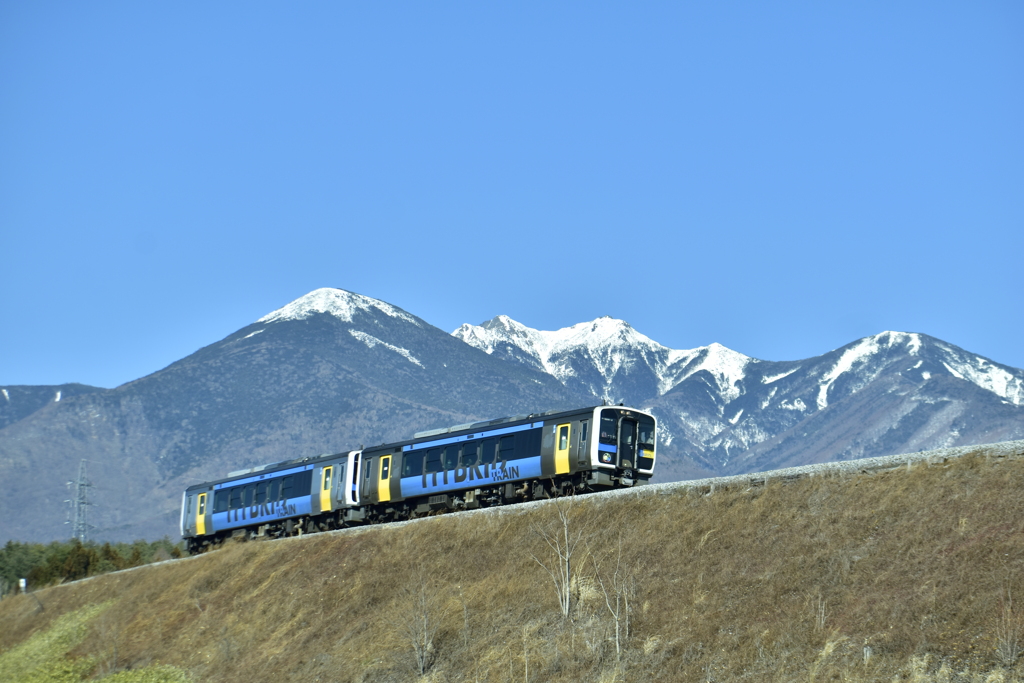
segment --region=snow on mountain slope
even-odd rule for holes
[[[819,410],[829,406],[829,390],[842,375],[855,375],[858,386],[863,386],[887,370],[885,359],[895,355],[918,359],[906,372],[919,371],[915,377],[928,382],[933,376],[948,374],[958,379],[965,380],[1013,405],[1024,405],[1024,373],[992,362],[936,339],[915,333],[887,331],[857,341],[840,350],[841,354],[832,366],[821,378],[816,401]]]
[[[662,394],[670,390],[697,372],[706,371],[714,378],[721,396],[728,403],[739,397],[743,391],[741,387],[750,366],[762,362],[739,353],[717,343],[713,343],[707,346],[687,351],[672,350],[677,360],[668,367],[667,376],[662,383]]]
[[[859,340],[843,352],[832,368],[825,374],[819,385],[816,401],[817,409],[822,410],[828,406],[827,393],[834,383],[840,376],[852,370],[855,366],[864,365],[881,350],[880,339],[885,339],[890,347],[899,340],[893,333],[886,332],[881,334]],[[918,339],[911,353],[915,353],[920,346]]]
[[[718,344],[689,350],[674,350],[657,343],[634,329],[627,323],[607,316],[554,331],[535,330],[502,315],[479,326],[464,324],[451,334],[490,354],[531,365],[552,375],[565,384],[584,384],[598,398],[614,401],[626,398],[628,394],[648,399],[664,394],[692,375],[703,370],[711,374],[722,396],[734,398],[741,392],[738,386],[744,377],[747,364],[759,362]]]
[[[864,338],[815,358],[786,362],[759,361],[715,343],[690,350],[669,349],[633,329],[627,322],[606,317],[553,331],[534,330],[503,315],[477,326],[463,325],[452,335],[496,357],[522,363],[547,373],[569,387],[611,402],[623,402],[652,410],[660,419],[662,443],[712,471],[740,465],[737,456],[751,449],[773,453],[772,457],[792,457],[781,453],[800,452],[813,424],[818,433],[850,434],[823,444],[806,457],[862,457],[878,452],[949,444],[995,430],[1024,433],[1024,423],[1008,414],[991,418],[988,428],[964,423],[967,406],[996,397],[1007,406],[1024,406],[1024,371],[1002,366],[923,334],[888,331]],[[852,411],[871,416],[852,420],[846,414]]]
[[[406,349],[392,345],[373,336],[357,330],[349,330],[349,334],[361,341],[369,348],[373,348],[378,345],[388,349],[398,354],[419,367],[424,367],[422,363]]]
[[[389,316],[420,326],[420,322],[412,316],[385,302],[344,290],[329,288],[320,288],[301,297],[259,319],[257,323],[266,323],[291,320],[301,320],[319,313],[328,313],[345,322],[352,322],[354,313],[358,311],[371,312],[375,309]]]
[[[953,376],[971,382],[980,387],[995,394],[1008,403],[1018,406],[1024,405],[1024,377],[1020,371],[993,363],[988,360],[942,342],[937,342],[936,346],[943,355],[943,365]]]

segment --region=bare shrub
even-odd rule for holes
[[[819,631],[823,630],[828,619],[828,603],[819,592],[814,603],[814,613],[815,629]]]
[[[556,498],[549,507],[555,511],[555,516],[544,523],[537,523],[530,526],[535,535],[541,538],[547,547],[547,552],[542,552],[543,559],[532,552],[530,557],[548,573],[555,590],[562,619],[570,618],[572,610],[573,559],[584,540],[585,526],[576,519],[576,498],[572,496],[564,498]]]
[[[436,660],[435,637],[447,613],[439,586],[425,571],[420,570],[413,581],[404,587],[403,594],[406,610],[401,622],[404,634],[413,651],[416,671],[424,676]]]
[[[605,605],[614,625],[614,639],[617,662],[621,659],[622,645],[631,635],[631,618],[637,595],[637,576],[641,570],[638,564],[623,558],[622,539],[620,534],[616,549],[614,564],[608,571],[603,572],[596,557],[591,552],[591,557],[594,564],[595,577],[601,589]]]
[[[1000,596],[1000,606],[996,629],[996,637],[997,641],[996,652],[999,659],[1004,665],[1011,666],[1016,662],[1021,653],[1021,639],[1024,622],[1021,614],[1015,611],[1010,588],[1004,588]]]

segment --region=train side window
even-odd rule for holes
[[[499,460],[504,461],[512,460],[516,458],[515,447],[515,439],[514,435],[500,437],[499,444]]]
[[[541,451],[541,441],[543,429],[537,428],[501,437],[499,444],[499,460],[506,460],[520,459],[539,456]],[[547,430],[553,443],[553,432]]]
[[[253,497],[255,486],[250,484],[243,488],[242,499],[242,503],[244,507],[250,507],[253,503]]]
[[[558,442],[558,450],[562,451],[568,449],[569,443],[569,425],[565,425],[560,427],[559,431]]]
[[[461,463],[461,467],[470,467],[477,464],[478,458],[479,442],[470,442],[463,444],[462,448]]]
[[[459,448],[457,445],[450,445],[444,449],[443,461],[444,463],[444,469],[449,470],[454,470],[458,466]]]
[[[266,502],[267,482],[261,481],[256,484],[255,495],[254,503],[258,505]]]
[[[588,431],[588,421],[585,420],[581,422],[578,451],[578,458],[580,462],[585,462],[587,458],[587,451],[586,447]]]
[[[275,502],[278,500],[280,492],[280,479],[274,479],[270,481],[268,487],[268,493],[267,498],[268,502]]]
[[[240,509],[242,506],[242,500],[241,495],[242,491],[242,487],[234,487],[229,490],[229,505],[230,509]]]
[[[403,460],[403,477],[410,477],[421,476],[423,472],[424,456],[424,452],[418,452],[412,451],[404,453]]]
[[[294,477],[290,475],[285,477],[281,481],[281,495],[282,499],[288,499],[294,497]]]
[[[214,506],[213,511],[214,513],[225,512],[228,508],[228,490],[221,489],[217,491],[214,496]]]
[[[370,477],[372,466],[372,458],[368,458],[365,463],[364,468],[364,479],[368,481]]]
[[[437,448],[427,450],[426,463],[426,473],[432,473],[441,471],[441,449]]]
[[[481,442],[480,457],[480,465],[494,463],[497,443],[496,439],[490,438],[491,439],[486,439]]]
[[[390,475],[390,457],[381,457],[381,473],[380,478],[382,482],[388,479]]]
[[[206,514],[206,494],[200,494],[199,498],[199,502],[198,506],[197,515],[202,516]]]

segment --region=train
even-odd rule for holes
[[[226,478],[190,486],[183,492],[180,527],[189,554],[197,554],[230,538],[277,538],[365,524],[401,521],[428,515],[639,485],[651,479],[657,457],[656,418],[650,413],[619,404],[514,416],[415,433],[411,439],[352,451],[299,458],[230,473]]]

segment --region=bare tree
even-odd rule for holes
[[[413,584],[403,591],[406,604],[406,617],[403,622],[403,630],[413,650],[417,670],[420,675],[425,674],[435,661],[435,652],[434,639],[447,613],[442,601],[441,591],[425,572],[421,571]]]
[[[569,618],[572,608],[572,596],[571,587],[573,575],[573,558],[584,539],[584,527],[574,523],[576,502],[575,496],[564,498],[555,498],[552,504],[557,516],[546,525],[532,525],[533,532],[543,540],[548,549],[546,561],[531,552],[531,557],[547,572],[555,589],[562,618]]]
[[[620,659],[623,642],[629,638],[631,626],[630,620],[637,590],[636,580],[640,567],[623,560],[622,539],[620,534],[616,551],[614,567],[610,575],[603,575],[601,568],[594,554],[590,554],[594,564],[595,576],[601,588],[607,610],[613,621],[616,652],[616,661]]]

